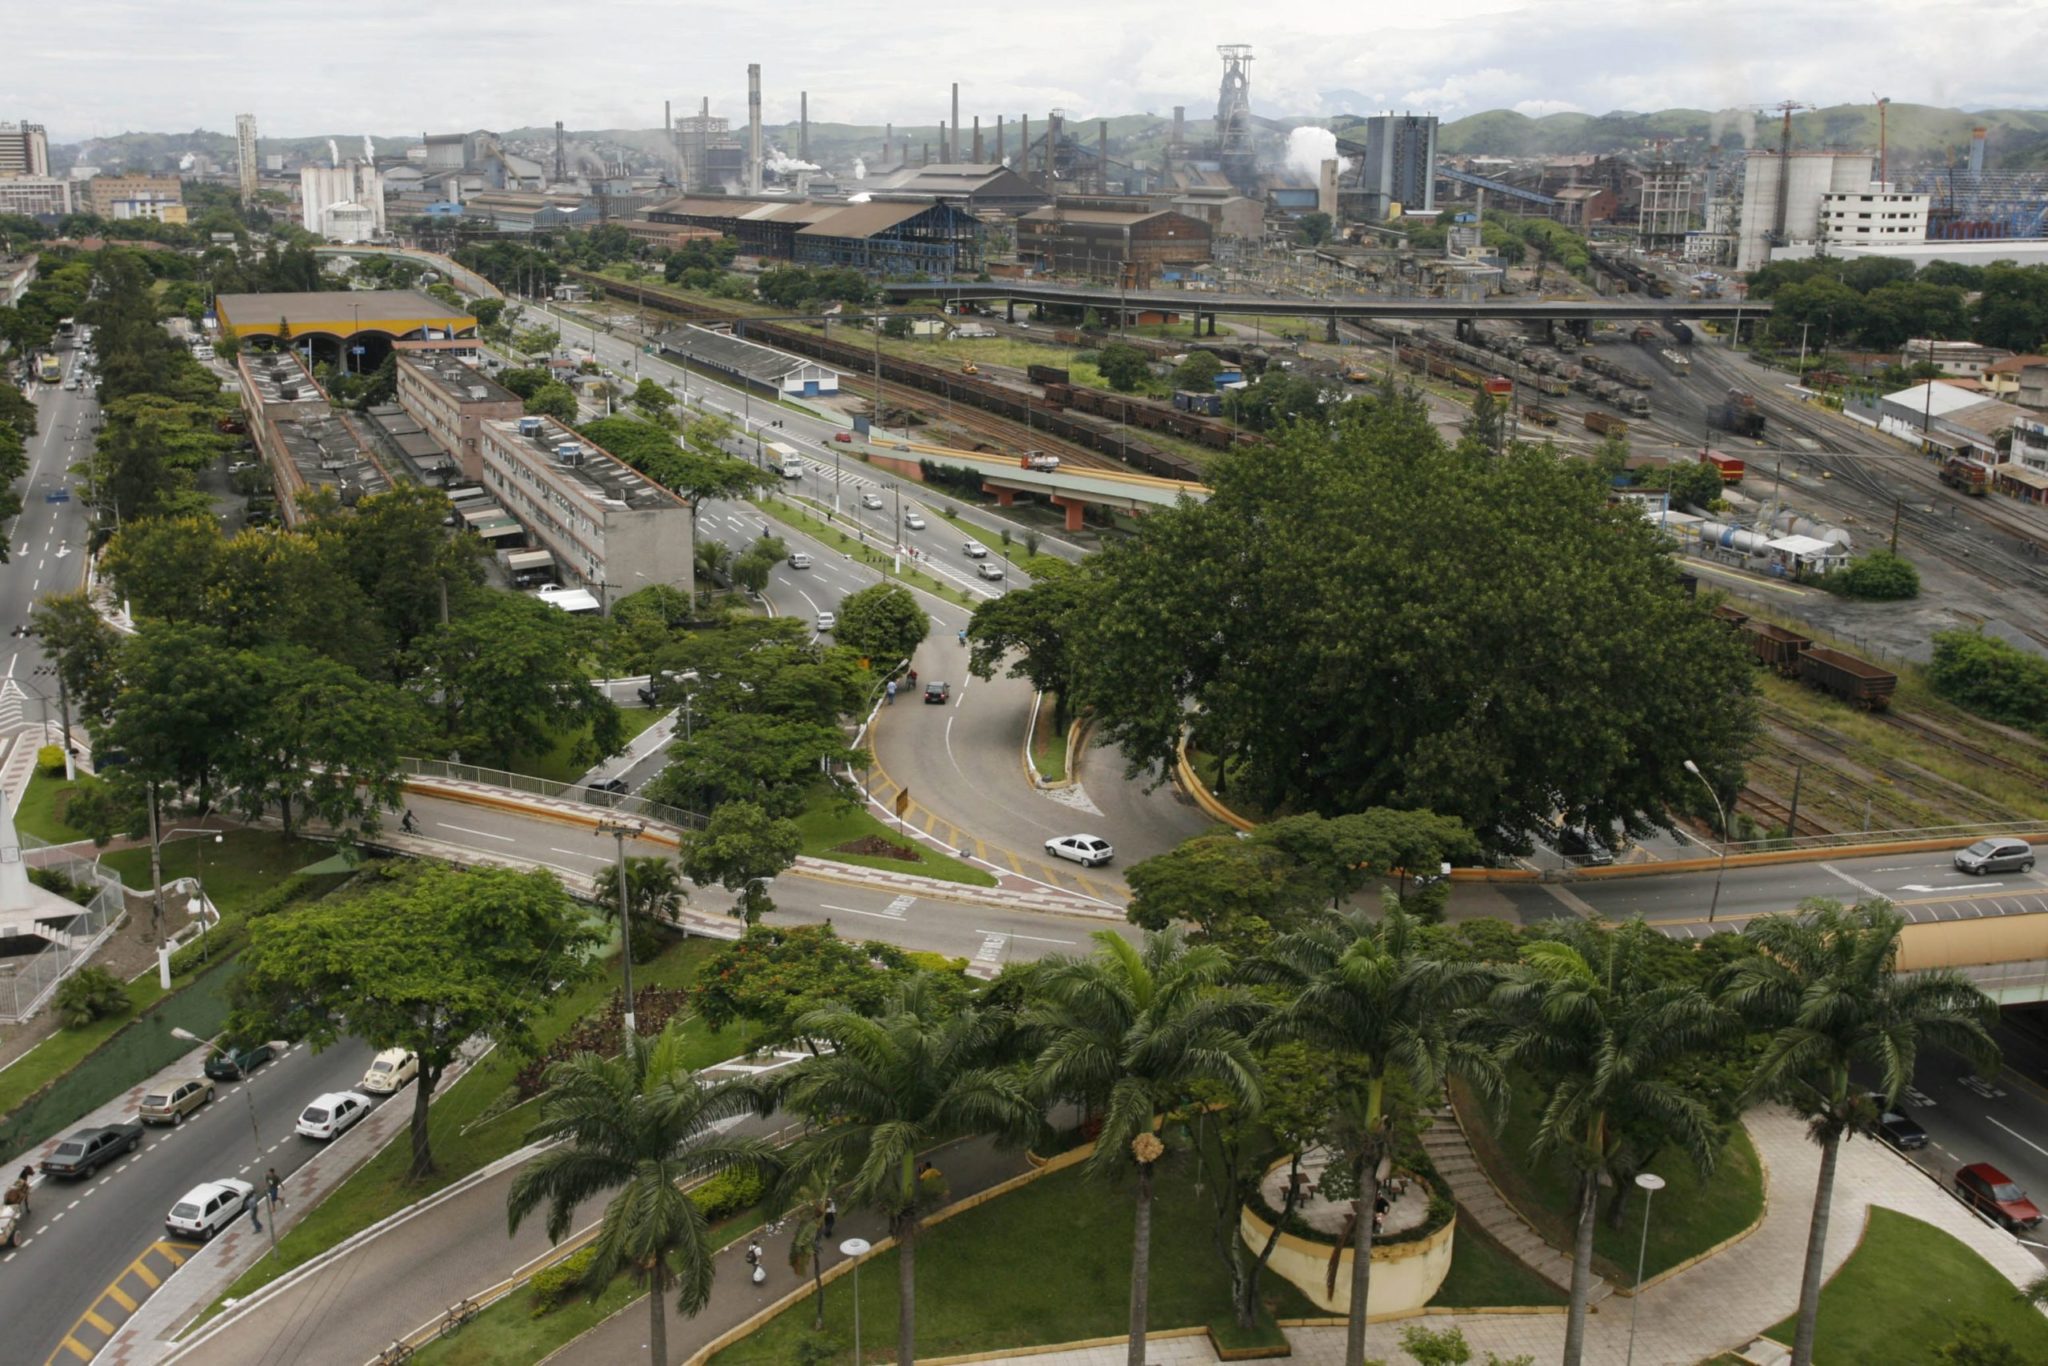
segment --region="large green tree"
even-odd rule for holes
[[[110,714],[119,688],[119,667],[123,639],[100,614],[83,590],[43,597],[35,606],[32,623],[45,650],[53,659],[69,705],[87,725],[101,725]]]
[[[483,1036],[514,1052],[530,1046],[533,1022],[550,1004],[557,988],[589,971],[587,953],[600,938],[551,873],[427,866],[393,877],[385,886],[253,921],[228,1029],[237,1037],[307,1039],[318,1049],[347,1034],[376,1048],[405,1047],[418,1057],[419,1073],[414,1091],[409,1179],[420,1180],[434,1171],[428,1107],[446,1071],[467,1041]]]
[[[810,1118],[812,1128],[797,1144],[789,1166],[797,1181],[833,1167],[848,1173],[848,1202],[869,1206],[884,1217],[899,1254],[898,1362],[906,1366],[916,1360],[916,1253],[925,1214],[943,1198],[943,1180],[920,1177],[918,1157],[948,1139],[980,1135],[1008,1143],[1025,1143],[1042,1130],[1042,1118],[1014,1069],[1000,1065],[991,1045],[991,1022],[970,1006],[961,1006],[922,977],[907,980],[879,1018],[869,1018],[842,1004],[809,1013],[798,1022],[798,1030],[831,1050],[800,1062],[771,1083],[782,1104]]]
[[[623,724],[615,704],[590,684],[587,671],[579,667],[579,626],[568,614],[530,598],[510,594],[488,597],[473,612],[421,638],[416,647],[420,672],[413,684],[438,712],[445,741],[472,762],[509,761],[518,755],[545,752],[558,731],[589,729],[576,748],[591,761],[616,752],[623,746]]]
[[[1033,1087],[1043,1103],[1071,1100],[1101,1122],[1089,1170],[1106,1178],[1133,1177],[1135,1204],[1127,1351],[1128,1366],[1145,1366],[1150,1279],[1152,1205],[1155,1170],[1166,1149],[1156,1132],[1166,1112],[1190,1100],[1200,1086],[1216,1087],[1239,1110],[1257,1110],[1264,1093],[1247,1035],[1257,1013],[1249,996],[1223,985],[1231,967],[1229,956],[1214,945],[1189,946],[1177,929],[1149,934],[1140,949],[1112,931],[1095,931],[1096,950],[1088,957],[1057,956],[1043,961],[1029,979],[1033,1002],[1022,1023],[1040,1049],[1033,1067]]]
[[[756,803],[773,816],[791,817],[802,808],[810,784],[818,778],[821,762],[833,768],[865,762],[865,752],[847,747],[845,734],[835,722],[807,717],[746,712],[725,714],[698,725],[671,747],[672,763],[649,784],[651,797],[688,810],[707,812],[733,800]]]
[[[1885,901],[1862,902],[1849,909],[1826,899],[1809,899],[1794,914],[1758,917],[1743,929],[1761,951],[1733,964],[1724,998],[1753,1027],[1769,1032],[1753,1083],[1755,1093],[1789,1104],[1807,1117],[1809,1135],[1822,1149],[1793,1343],[1793,1366],[1808,1366],[1813,1357],[1832,1193],[1841,1141],[1876,1118],[1867,1083],[1851,1075],[1862,1071],[1889,1105],[1911,1081],[1922,1046],[1948,1049],[1972,1061],[1981,1073],[1995,1072],[2000,1054],[1990,1032],[1999,1015],[1995,1004],[1962,974],[1945,968],[1901,974],[1896,963],[1905,919]]]
[[[623,1271],[647,1286],[650,1363],[668,1366],[666,1296],[674,1288],[679,1312],[689,1318],[708,1304],[718,1251],[702,1209],[686,1194],[685,1185],[720,1172],[740,1171],[771,1180],[778,1166],[772,1149],[761,1139],[721,1136],[718,1125],[752,1110],[753,1096],[731,1086],[702,1087],[686,1060],[691,1043],[679,1022],[672,1022],[655,1040],[618,1059],[582,1052],[549,1068],[539,1123],[529,1137],[547,1146],[515,1176],[507,1200],[508,1230],[514,1234],[529,1214],[545,1205],[547,1235],[556,1243],[570,1232],[582,1205],[609,1194],[594,1242],[596,1253],[581,1282],[593,1299]]]
[[[774,907],[765,887],[772,878],[793,865],[802,847],[802,834],[794,821],[774,816],[753,801],[725,802],[714,811],[703,829],[688,833],[681,851],[681,868],[698,887],[715,883],[736,894],[734,913],[752,926]]]
[[[930,632],[931,620],[910,590],[896,583],[880,582],[852,593],[840,602],[834,634],[839,643],[872,660],[879,669],[893,667],[897,661],[909,658]]]
[[[224,777],[235,789],[235,804],[251,819],[276,806],[286,832],[291,833],[300,814],[312,815],[339,832],[376,832],[379,812],[401,803],[403,758],[420,723],[413,700],[392,685],[368,680],[346,666],[296,646],[282,645],[244,655],[245,675],[255,696],[253,712],[235,751],[238,762]]]
[[[1609,508],[1598,482],[1546,449],[1516,449],[1492,460],[1445,448],[1417,403],[1394,398],[1346,404],[1331,433],[1300,423],[1250,454],[1223,454],[1212,467],[1210,499],[1159,511],[1091,560],[1093,611],[1074,641],[1083,696],[1136,772],[1172,762],[1184,730],[1224,762],[1235,787],[1259,804],[1339,814],[1379,806],[1429,810],[1458,819],[1492,845],[1520,847],[1529,831],[1561,812],[1569,822],[1645,832],[1689,791],[1688,757],[1724,786],[1736,777],[1754,722],[1754,668],[1729,633],[1682,593],[1654,530],[1630,509]]]
[[[1035,688],[1053,693],[1056,698],[1054,725],[1062,729],[1074,713],[1074,681],[1080,658],[1089,653],[1078,642],[1092,627],[1090,612],[1098,580],[1082,568],[1059,560],[1037,566],[1030,589],[1006,593],[977,604],[968,628],[971,673],[988,680],[1008,658],[1008,676],[1027,678]]]

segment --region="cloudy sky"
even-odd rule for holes
[[[36,23],[11,22],[0,68],[9,117],[44,123],[59,142],[127,131],[232,130],[236,112],[254,112],[265,135],[518,127],[564,120],[571,128],[658,127],[664,98],[682,108],[709,94],[715,111],[743,119],[746,62],[763,64],[766,120],[790,121],[806,88],[814,121],[929,124],[946,117],[947,82],[961,82],[963,115],[1163,113],[1178,102],[1194,117],[1213,115],[1221,42],[1253,44],[1253,109],[1272,116],[1406,109],[1452,118],[1492,108],[1548,111],[1763,106],[1788,97],[1820,105],[1870,100],[1873,90],[1900,102],[1995,108],[2048,106],[2038,64],[2048,45],[2048,5],[2039,0],[1464,0],[1415,4],[1263,5],[1202,0],[1044,0],[995,6],[832,0],[707,4],[676,0],[439,0],[350,0],[323,6],[251,0],[63,0]]]

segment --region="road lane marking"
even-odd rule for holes
[[[1986,1118],[1995,1125],[2044,1156],[2048,1156],[2048,1149],[2041,1146],[1995,1118],[1987,1115]]]
[[[107,1294],[121,1305],[123,1309],[132,1314],[138,1306],[138,1301],[129,1296],[117,1283],[108,1287]]]
[[[1886,899],[1883,894],[1871,885],[1852,876],[1830,863],[1822,862],[1817,866],[1874,899]]]
[[[450,824],[443,822],[436,822],[442,828],[463,833],[497,840],[508,843],[517,843],[514,838]]]
[[[1064,939],[1040,937],[1022,934],[1013,934],[1009,937],[1016,940],[1023,940],[1033,942],[1066,945],[1074,945],[1076,941]]]

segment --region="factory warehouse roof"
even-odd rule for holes
[[[343,291],[296,293],[222,294],[215,302],[223,331],[232,336],[276,336],[281,322],[294,334],[319,333],[340,337],[369,330],[397,337],[434,330],[451,335],[475,330],[476,318],[420,292],[411,290]]]
[[[817,362],[754,343],[727,333],[689,324],[661,334],[657,340],[664,349],[685,356],[689,361],[711,365],[764,384],[774,384],[790,374],[808,369],[829,374],[829,368]]]

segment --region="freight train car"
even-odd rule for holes
[[[1710,406],[1708,413],[1709,426],[1752,439],[1762,437],[1767,422],[1754,396],[1738,388],[1730,388],[1721,403]]]
[[[1786,677],[1800,676],[1800,657],[1812,644],[1812,639],[1769,623],[1749,619],[1741,628],[1748,636],[1751,650],[1761,664]]]
[[[1897,685],[1897,675],[1840,651],[1812,644],[1799,657],[1799,676],[1803,681],[1861,709],[1876,711],[1886,710]]]
[[[1740,458],[1727,455],[1721,452],[1709,449],[1699,453],[1699,463],[1711,465],[1718,471],[1724,484],[1733,484],[1741,482],[1746,472],[1745,462]]]
[[[1031,382],[1038,384],[1053,383],[1070,383],[1070,372],[1064,368],[1034,363],[1027,366],[1027,376]]]
[[[1629,429],[1627,422],[1598,411],[1588,411],[1583,419],[1586,428],[1603,437],[1612,436],[1626,438]]]

